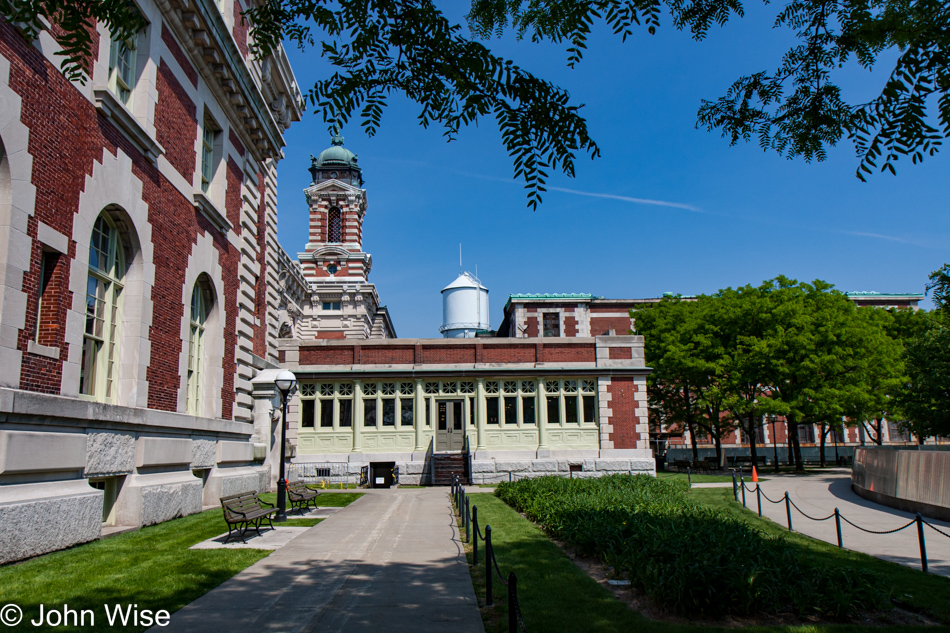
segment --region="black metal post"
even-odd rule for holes
[[[742,501],[743,507],[746,507],[746,491],[744,483],[744,481],[740,474],[740,483],[742,494]]]
[[[286,506],[286,492],[287,484],[285,476],[285,456],[286,452],[285,437],[287,405],[287,396],[290,394],[280,390],[282,401],[282,415],[280,439],[280,454],[279,477],[277,487],[277,514],[274,521],[283,522],[287,521]]]
[[[493,606],[492,569],[492,559],[493,553],[491,541],[491,529],[490,525],[486,525],[485,533],[486,551],[486,606]]]
[[[738,488],[737,483],[736,474],[734,469],[732,469],[732,479],[734,496],[734,500],[738,502]]]
[[[473,544],[473,556],[474,566],[478,566],[478,544],[479,538],[478,531],[479,533],[477,517],[477,505],[472,505],[472,516],[474,537]]]
[[[509,572],[507,580],[508,598],[508,633],[517,633],[519,629],[518,626],[518,619],[516,609],[514,608],[517,601],[517,578],[514,572]]]
[[[688,486],[691,488],[691,471],[689,467],[687,467]]]
[[[789,496],[786,490],[785,497],[785,502],[787,514],[788,524],[788,529],[791,533],[792,527],[791,508]]]
[[[843,548],[843,544],[841,526],[839,509],[835,508],[834,512],[836,525],[837,537],[837,543],[839,548]]]
[[[916,513],[916,520],[917,524],[921,561],[921,565],[923,573],[928,573],[928,565],[924,533],[922,517],[921,517],[920,513]]]
[[[465,498],[465,520],[466,540],[467,544],[471,542],[470,533],[470,520],[471,518],[470,513],[469,498],[467,495]]]
[[[757,504],[757,508],[758,516],[760,517],[762,516],[761,501],[761,495],[760,486],[758,483],[756,487]]]

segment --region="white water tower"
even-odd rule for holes
[[[442,290],[443,304],[443,322],[440,330],[444,338],[474,338],[479,330],[490,330],[488,291],[475,276],[468,272],[463,272],[458,278]]]

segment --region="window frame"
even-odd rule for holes
[[[106,211],[102,211],[96,219],[90,239],[86,287],[86,306],[80,372],[79,397],[84,399],[109,403],[115,402],[115,367],[118,354],[118,341],[121,335],[121,309],[125,279],[128,272],[128,258],[123,238],[116,223]],[[100,226],[105,226],[109,232],[107,251],[101,250],[101,238],[97,240],[97,233],[101,236],[105,235]],[[90,282],[96,283],[96,295],[90,295]],[[106,258],[106,268],[99,267],[99,261]],[[101,304],[103,308],[101,319],[96,313]],[[102,322],[97,334],[95,325],[97,321]],[[94,266],[92,253],[95,248],[96,254]],[[94,331],[90,332],[90,319],[91,317]],[[91,313],[90,298],[95,303]],[[104,288],[100,298],[98,290]]]
[[[188,353],[188,362],[186,366],[186,412],[192,415],[201,415],[203,401],[201,396],[205,373],[205,365],[207,360],[206,349],[206,334],[214,303],[214,298],[203,279],[199,278],[194,284],[190,305]]]

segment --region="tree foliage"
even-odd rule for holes
[[[329,78],[317,81],[306,95],[333,131],[356,117],[370,136],[377,131],[390,96],[402,94],[419,105],[418,119],[423,126],[440,125],[448,141],[454,139],[462,128],[493,117],[513,162],[514,175],[525,183],[529,208],[536,208],[552,168],[573,177],[578,156],[598,157],[599,148],[588,132],[581,105],[573,102],[565,90],[492,53],[485,41],[511,31],[518,37],[564,45],[569,67],[580,64],[596,27],[606,28],[625,41],[639,31],[654,34],[666,15],[673,27],[702,40],[713,28],[745,14],[742,0],[471,0],[465,27],[448,19],[432,0],[265,0],[243,13],[252,27],[254,52],[266,56],[284,41],[315,48],[336,69]],[[862,180],[876,168],[893,172],[900,156],[909,155],[915,163],[936,152],[950,131],[950,4],[943,0],[791,0],[777,15],[773,26],[793,31],[795,41],[774,70],[756,70],[737,79],[720,99],[701,101],[696,126],[719,131],[733,144],[756,137],[761,146],[787,156],[823,160],[829,148],[847,137],[854,141],[860,164],[855,172]],[[128,36],[144,26],[143,19],[127,0],[0,0],[0,15],[34,38],[46,20],[55,25],[68,77],[82,80],[91,50],[91,31],[99,21],[114,35]],[[850,104],[834,78],[844,65],[855,63],[869,69],[890,50],[898,56],[881,93],[864,103]]]
[[[930,328],[922,335],[909,342],[906,353],[908,380],[907,389],[900,397],[900,405],[907,418],[903,426],[919,438],[934,436],[950,436],[950,327],[935,319]]]
[[[829,431],[838,427],[843,417],[852,425],[871,419],[880,420],[895,407],[893,400],[904,385],[900,343],[888,334],[893,318],[886,310],[859,309],[844,295],[822,280],[804,284],[781,276],[755,287],[729,288],[691,302],[668,300],[633,312],[637,319],[638,332],[646,337],[647,363],[653,367],[650,396],[652,411],[666,413],[664,422],[693,432],[693,428],[730,430],[738,426],[755,456],[755,433],[766,415],[785,416],[797,465],[803,466],[796,430],[799,425],[818,425],[823,442]],[[712,401],[720,408],[702,408]]]
[[[93,34],[98,23],[104,25],[115,39],[129,39],[145,27],[147,23],[139,11],[127,0],[0,0],[0,18],[18,26],[25,37],[30,40],[36,39],[41,31],[46,29],[45,21],[57,26],[51,34],[62,49],[57,54],[63,57],[61,68],[68,78],[73,81],[84,82],[88,74],[88,61],[92,55]]]

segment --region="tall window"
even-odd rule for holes
[[[338,243],[342,242],[341,212],[338,208],[334,207],[328,211],[328,236],[327,241],[331,243]]]
[[[200,414],[201,408],[202,369],[204,362],[205,332],[212,302],[210,294],[205,287],[203,283],[199,280],[194,287],[191,300],[187,381],[186,411],[191,414]]]
[[[559,313],[543,313],[543,337],[559,337],[560,335],[559,319],[560,317]]]
[[[207,193],[214,177],[214,173],[216,168],[215,153],[215,143],[218,132],[216,125],[207,117],[205,117],[203,126],[202,137],[201,166],[201,188],[204,193]]]
[[[111,45],[109,71],[109,88],[125,106],[131,107],[133,90],[135,83],[136,49],[136,43],[134,39],[114,39]]]
[[[109,402],[114,401],[114,366],[117,345],[120,303],[126,269],[125,255],[116,225],[107,215],[102,214],[96,221],[93,229],[89,257],[89,271],[87,280],[86,317],[80,377],[80,394],[94,399]]]

